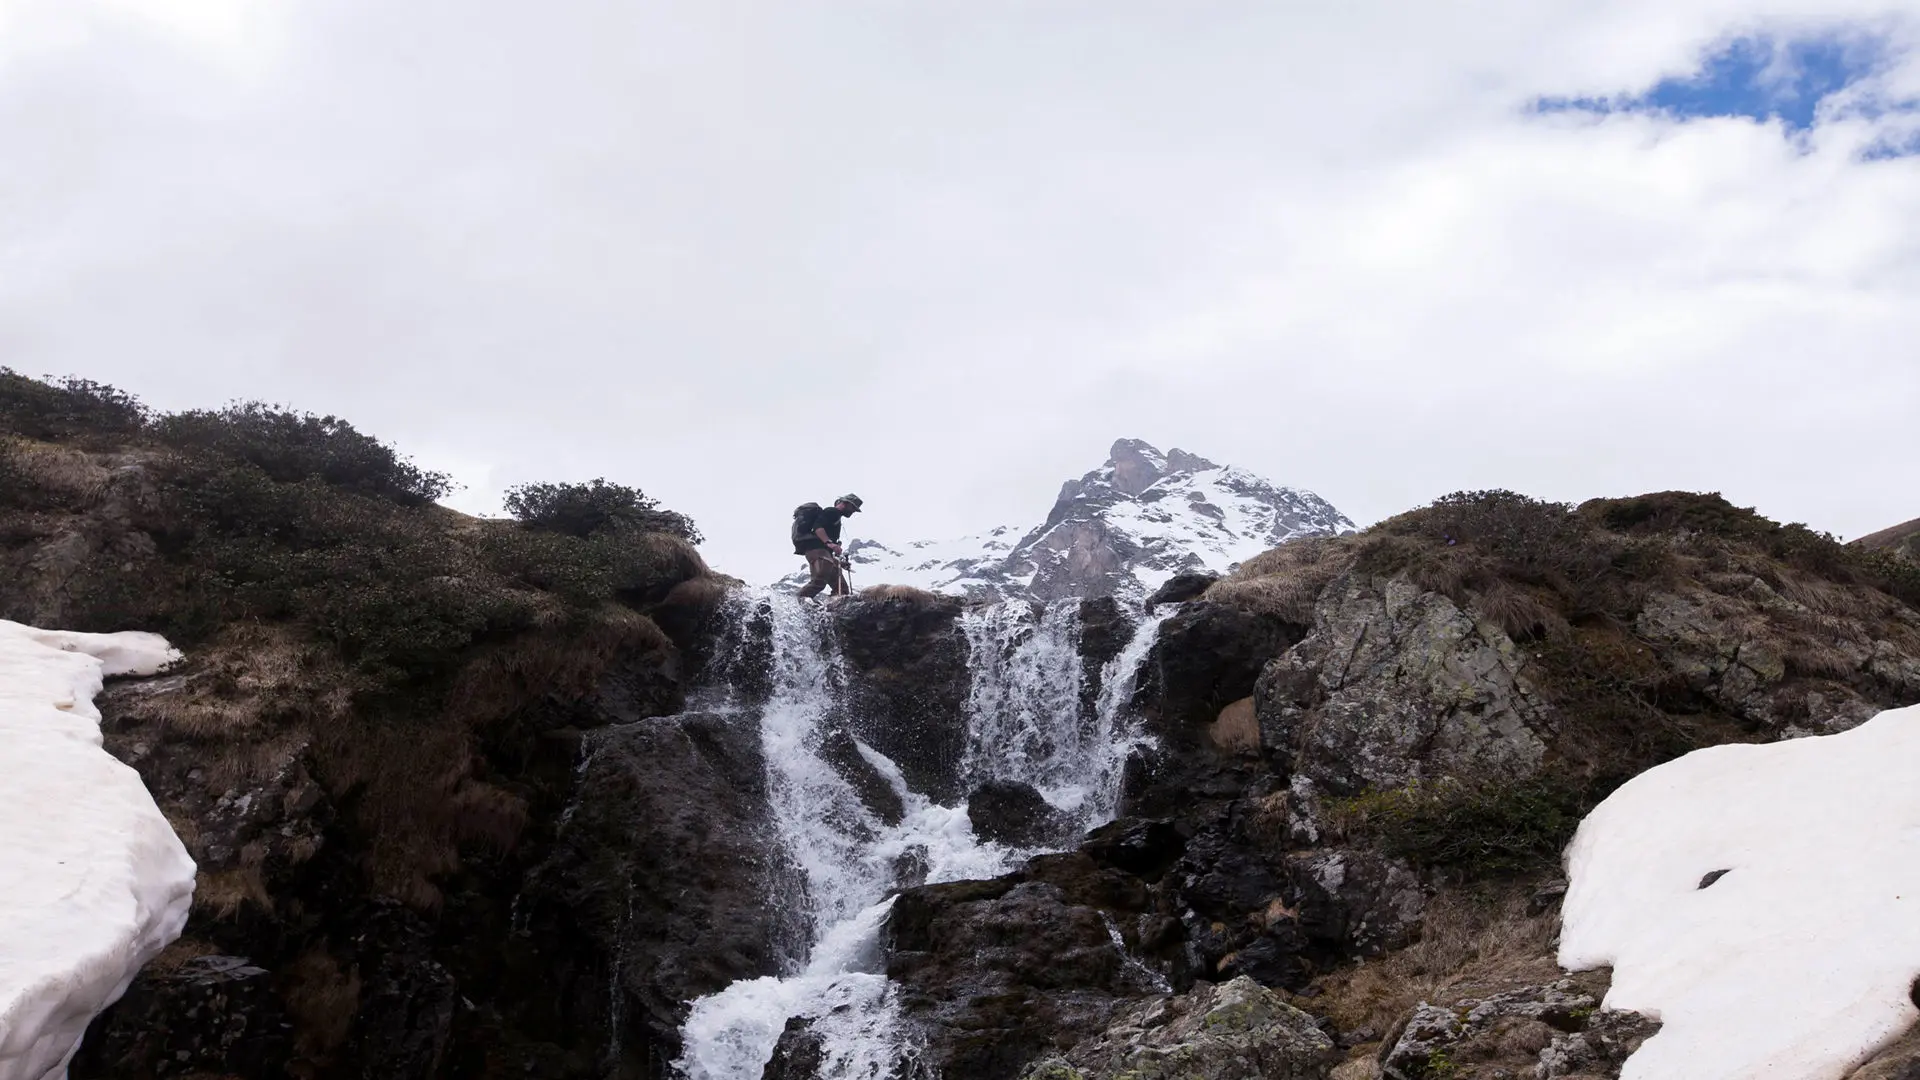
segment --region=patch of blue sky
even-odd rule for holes
[[[1640,93],[1608,97],[1546,97],[1532,103],[1537,112],[1650,113],[1679,118],[1742,117],[1764,122],[1777,120],[1795,132],[1812,128],[1823,100],[1883,70],[1892,57],[1884,38],[1838,34],[1785,41],[1768,35],[1736,37],[1718,43],[1702,57],[1699,69],[1687,76],[1666,78]]]

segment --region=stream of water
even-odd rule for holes
[[[862,743],[860,753],[893,783],[907,810],[897,825],[881,821],[821,754],[822,741],[836,721],[846,680],[825,610],[782,594],[751,593],[741,601],[737,619],[763,617],[770,627],[770,691],[758,715],[776,834],[806,882],[804,897],[798,897],[810,944],[793,972],[736,983],[695,1003],[682,1031],[684,1051],[675,1068],[687,1080],[759,1080],[789,1019],[804,1016],[822,1039],[822,1080],[889,1080],[916,1054],[884,974],[880,935],[906,858],[924,862],[928,883],[998,876],[1036,853],[976,839],[964,805],[942,806],[910,788],[892,762]],[[1081,830],[1109,821],[1118,807],[1120,768],[1142,737],[1127,724],[1126,707],[1162,616],[1145,620],[1126,649],[1101,672],[1100,692],[1091,711],[1081,707],[1086,677],[1079,651],[1079,604],[1067,601],[1040,609],[1021,603],[970,608],[961,618],[969,647],[968,743],[962,770],[969,788],[988,779],[1028,782]]]

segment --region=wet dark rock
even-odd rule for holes
[[[834,732],[824,738],[818,752],[820,757],[851,785],[857,796],[876,817],[888,825],[898,824],[904,817],[905,805],[893,782],[861,752],[857,741],[845,732]]]
[[[1159,605],[1184,603],[1198,598],[1219,579],[1219,575],[1211,572],[1187,572],[1176,574],[1170,578],[1148,597],[1145,604],[1147,612],[1152,613]]]
[[[995,780],[986,782],[975,789],[967,800],[968,816],[976,835],[982,839],[1018,847],[1033,847],[1061,841],[1070,823],[1031,785],[1019,782]]]
[[[581,1030],[604,1030],[610,1016],[624,1017],[623,1030],[605,1033],[605,1040],[624,1042],[632,1056],[669,1060],[678,1050],[678,1030],[689,1002],[737,980],[775,973],[805,945],[799,916],[774,898],[800,895],[800,879],[773,842],[759,740],[753,722],[738,716],[687,714],[596,732],[587,745],[576,801],[564,816],[550,858],[532,872],[521,901],[530,936],[543,942],[557,1000],[569,1002]],[[608,1001],[609,986],[617,986],[621,1001]]]
[[[598,682],[592,696],[581,711],[598,724],[629,723],[646,718],[670,715],[685,709],[686,699],[680,652],[669,645],[658,649],[629,653],[613,663]]]
[[[1187,980],[1180,923],[1156,907],[1156,897],[1140,879],[1077,853],[1033,858],[1020,872],[987,882],[957,882],[908,890],[897,899],[887,926],[888,974],[898,982],[903,1010],[925,1042],[928,1065],[945,1075],[994,1080],[1012,1080],[1034,1059],[1103,1030],[1116,1004],[1168,982],[1178,986]]]
[[[438,1076],[449,1049],[459,995],[454,977],[434,956],[433,929],[422,916],[397,904],[378,904],[353,947],[364,982],[359,996],[360,1016],[351,1041],[351,1055],[360,1065],[363,1075],[409,1080],[426,1080]]]
[[[1370,958],[1409,944],[1418,937],[1427,896],[1418,875],[1405,863],[1368,850],[1325,850],[1297,853],[1288,857],[1292,883],[1299,896],[1300,917],[1309,937],[1334,944],[1343,954]]]
[[[824,1040],[806,1017],[793,1017],[788,1020],[776,1044],[774,1052],[762,1073],[762,1080],[821,1080],[821,1069],[824,1059]]]
[[[1156,881],[1184,854],[1186,838],[1172,821],[1131,818],[1121,818],[1093,830],[1078,849],[1101,865],[1115,868],[1149,881]]]
[[[1115,597],[1105,596],[1080,600],[1080,653],[1089,672],[1096,673],[1119,656],[1131,641],[1136,631],[1134,616]]]
[[[834,625],[849,672],[848,723],[850,733],[897,764],[912,788],[948,805],[962,796],[960,770],[967,739],[965,708],[969,686],[967,641],[957,622],[962,606],[958,599],[925,595],[853,596],[834,607]]]
[[[1079,652],[1082,659],[1082,710],[1092,716],[1102,692],[1106,669],[1129,645],[1137,632],[1134,614],[1111,595],[1080,600],[1079,605]]]
[[[1265,665],[1306,636],[1307,629],[1275,616],[1202,600],[1189,603],[1161,625],[1159,637],[1149,656],[1143,678],[1160,720],[1160,733],[1181,745],[1196,741],[1199,726],[1214,720],[1225,705],[1251,695]]]
[[[291,1052],[291,1026],[273,989],[271,973],[242,957],[215,954],[193,957],[173,968],[151,967],[137,979],[117,1005],[90,1030],[70,1070],[75,1076],[149,1077],[158,1063],[179,1074],[197,1071],[248,1076],[272,1075]]]

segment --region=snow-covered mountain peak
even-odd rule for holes
[[[1057,599],[1065,597],[1111,595],[1138,599],[1182,571],[1226,572],[1240,562],[1291,539],[1351,532],[1353,523],[1316,494],[1276,485],[1244,468],[1219,464],[1183,449],[1164,452],[1141,439],[1119,439],[1102,466],[1065,483],[1043,523],[1029,530],[1003,526],[955,540],[893,544],[867,539],[852,540],[847,549],[858,585],[889,583],[989,598]]]

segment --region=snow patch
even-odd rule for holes
[[[1885,712],[1852,731],[1765,745],[1726,745],[1702,749],[1648,771],[1623,786],[1585,818],[1568,850],[1569,879],[1559,960],[1567,969],[1614,967],[1607,1008],[1638,1011],[1664,1025],[1624,1066],[1621,1080],[1838,1080],[1920,1019],[1909,993],[1920,970],[1920,790],[1911,782],[1920,758],[1920,706]]]
[[[163,638],[145,633],[85,634],[44,630],[0,620],[0,1080],[60,1080],[92,1017],[121,996],[139,969],[182,932],[193,893],[195,866],[136,772],[104,752],[94,699],[108,675],[153,674],[180,656]]]

